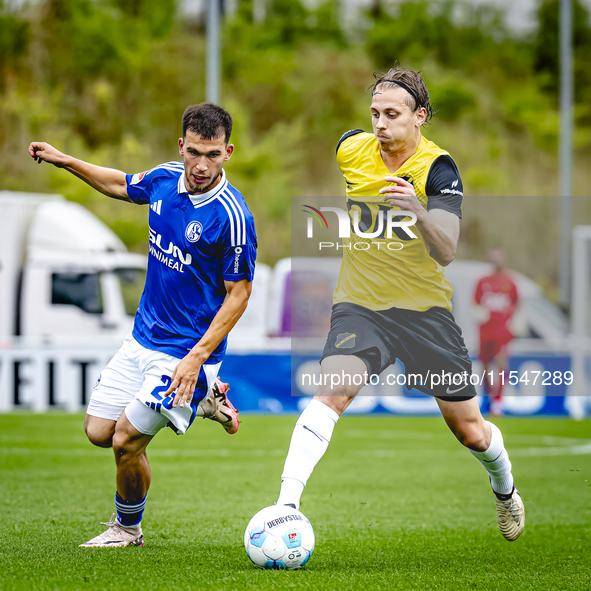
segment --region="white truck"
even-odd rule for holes
[[[101,221],[79,204],[65,200],[62,196],[0,191],[0,412],[20,407],[42,412],[51,408],[78,410],[85,406],[98,373],[120,345],[122,336],[130,331],[145,279],[146,256],[128,252],[120,239]]]
[[[73,338],[118,339],[130,330],[145,278],[146,256],[130,253],[114,232],[81,205],[65,200],[62,196],[0,191],[0,341],[7,343],[16,340],[31,344],[40,342],[56,344],[67,342]]]

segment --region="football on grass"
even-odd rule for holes
[[[313,529],[308,519],[300,512],[288,506],[274,505],[261,510],[251,519],[246,529],[244,540],[246,552],[252,562],[259,568],[274,569],[297,569],[305,565],[311,555],[314,547],[315,539]]]

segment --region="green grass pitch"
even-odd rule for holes
[[[81,415],[0,415],[0,590],[10,590],[293,589],[342,590],[346,589],[587,590],[591,588],[591,423],[546,419],[499,419],[526,508],[526,530],[518,541],[507,543],[498,532],[493,497],[483,468],[451,435],[440,418],[345,417],[338,423],[330,448],[309,481],[301,506],[316,530],[316,548],[310,561],[302,571],[260,571],[251,564],[243,549],[243,533],[250,516],[276,499],[282,466],[296,417],[245,416],[239,434],[229,437],[218,424],[198,420],[186,436],[178,437],[166,429],[149,447],[153,479],[144,520],[145,548],[82,549],[77,546],[102,531],[99,522],[110,519],[115,491],[113,452],[92,447],[84,438]]]

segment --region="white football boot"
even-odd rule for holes
[[[514,486],[511,496],[508,500],[501,500],[495,492],[495,499],[497,511],[497,517],[499,528],[504,538],[509,541],[513,541],[517,539],[523,531],[525,523],[525,513],[524,504],[518,491]]]
[[[111,547],[144,546],[144,541],[141,526],[123,526],[114,520],[115,514],[113,512],[110,522],[100,522],[109,528],[106,531],[87,542],[78,546],[83,548],[102,547],[100,548]]]

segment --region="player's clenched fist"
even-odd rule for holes
[[[379,190],[380,194],[384,195],[383,201],[388,201],[393,206],[397,206],[404,210],[411,211],[418,215],[424,213],[425,210],[416,197],[414,186],[403,178],[391,176],[387,176],[384,180],[395,184],[383,188]]]
[[[58,166],[62,166],[65,162],[65,155],[46,142],[32,142],[29,147],[29,152],[32,158],[39,163],[45,161]]]

